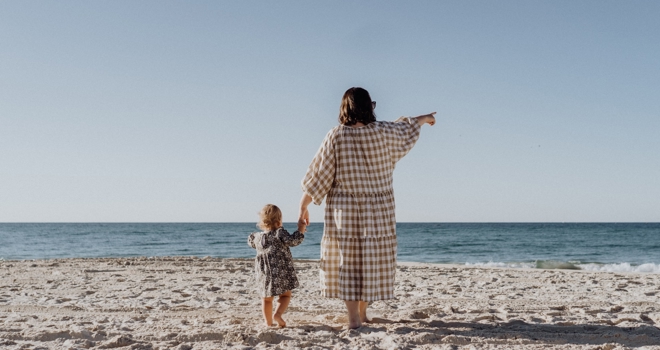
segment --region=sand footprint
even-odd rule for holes
[[[615,306],[613,307],[608,311],[612,313],[617,313],[623,310],[625,308],[621,306]]]

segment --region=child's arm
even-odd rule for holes
[[[251,247],[256,249],[256,246],[254,242],[255,234],[256,233],[252,233],[248,238],[248,245]]]
[[[277,236],[284,244],[285,245],[289,247],[293,247],[298,245],[302,243],[304,239],[304,234],[299,231],[296,231],[292,234],[288,233],[284,228],[280,228],[277,232]]]

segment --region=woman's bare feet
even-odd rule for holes
[[[366,323],[370,323],[373,321],[367,317],[367,312],[368,302],[364,302],[360,301],[359,304],[359,315],[361,322]]]
[[[357,330],[357,329],[361,328],[361,324],[355,326],[351,326],[349,323],[349,329],[353,330]]]
[[[348,328],[351,329],[356,329],[361,327],[362,325],[362,323],[358,313],[356,312],[352,314],[349,314],[349,323]]]
[[[362,326],[361,318],[359,311],[359,301],[345,301],[347,309],[349,325],[348,324],[349,329],[356,329]]]
[[[286,323],[283,319],[281,315],[275,314],[273,317],[273,318],[277,323],[280,328],[282,328],[286,327]]]

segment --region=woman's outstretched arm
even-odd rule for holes
[[[312,197],[306,193],[304,191],[300,201],[299,219],[298,222],[300,224],[309,225],[309,216],[308,207],[309,205],[312,201]]]
[[[417,121],[420,126],[425,125],[423,124],[427,123],[432,126],[435,124],[435,119],[434,114],[435,116],[436,112],[432,112],[432,113],[424,115],[421,115],[413,118],[417,120]]]

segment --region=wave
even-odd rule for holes
[[[579,264],[580,269],[591,271],[612,272],[626,272],[649,273],[660,273],[660,264],[648,263],[643,264],[639,265],[632,265],[628,263],[608,264],[600,264],[591,263],[587,264]]]
[[[600,272],[617,272],[622,273],[626,272],[641,273],[660,273],[660,264],[650,263],[646,263],[638,265],[634,265],[629,263],[612,263],[608,264],[598,263],[583,263],[572,261],[568,262],[551,260],[538,260],[533,262],[498,262],[476,263],[465,263],[465,266],[484,267],[495,267],[523,269],[527,268],[546,269],[561,269],[580,270]]]
[[[482,263],[465,263],[466,266],[483,267],[493,267],[514,268],[535,268],[535,263],[519,262],[506,263],[502,262],[494,262],[490,261],[492,262]]]

